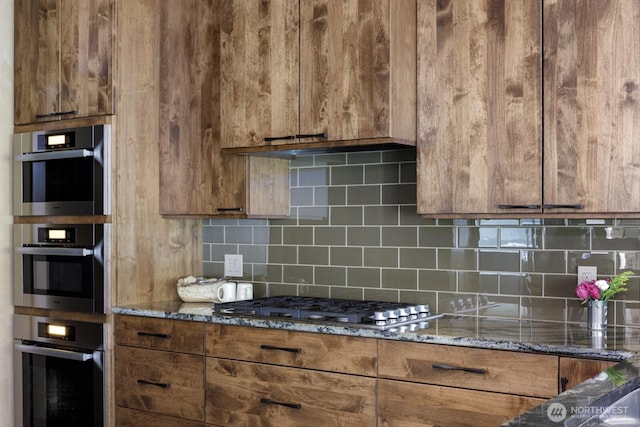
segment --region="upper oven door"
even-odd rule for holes
[[[104,231],[110,226],[101,224],[66,224],[58,225],[36,224],[20,224],[15,226],[14,236],[16,245],[14,268],[14,303],[19,306],[42,308],[77,312],[104,313],[106,297],[105,286],[106,258]]]
[[[104,125],[73,129],[16,134],[14,138],[14,186],[14,211],[16,215],[96,215],[109,214],[110,181],[109,158],[109,127]]]

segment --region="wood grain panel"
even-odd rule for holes
[[[248,134],[255,135],[264,117],[264,108],[259,105],[265,98],[260,95],[271,91],[255,85],[264,78],[254,75],[249,79],[240,79],[241,74],[257,70],[255,65],[248,66],[249,58],[236,68],[228,67],[227,61],[241,61],[243,49],[237,48],[238,59],[227,50],[240,35],[230,36],[224,31],[238,31],[228,15],[230,9],[237,13],[240,28],[248,17],[234,9],[250,5],[257,6],[258,2],[192,1],[188,8],[182,0],[163,2],[161,18],[160,105],[160,173],[161,203],[160,210],[163,215],[214,216],[222,215],[285,216],[289,214],[289,200],[288,161],[283,159],[259,159],[250,164],[248,158],[221,153],[221,148],[227,141],[236,141]],[[245,90],[231,78],[247,83],[252,90]],[[233,105],[234,93],[227,93],[231,89],[239,91],[237,105]],[[270,55],[269,50],[262,46],[258,51]],[[239,106],[247,104],[247,110],[240,111]],[[285,101],[274,95],[274,102]],[[250,28],[256,30],[255,23],[249,22]],[[246,131],[240,130],[244,125],[251,129]],[[227,133],[226,128],[239,134]],[[282,107],[292,104],[286,101]],[[227,117],[236,114],[242,117]],[[278,115],[279,120],[287,115]]]
[[[275,364],[330,371],[372,376],[376,376],[376,367],[377,353],[375,340],[364,338],[269,329],[206,324],[206,354],[210,356]]]
[[[204,324],[200,322],[194,322],[123,315],[115,315],[114,320],[114,329],[115,343],[119,345],[125,345],[160,350],[197,354],[204,354]]]
[[[550,398],[557,394],[558,357],[554,356],[451,346],[378,340],[379,360],[378,376],[386,378],[402,379],[440,385],[490,391],[528,396]],[[437,368],[436,365],[483,370],[483,372],[471,372],[459,369],[453,370]]]
[[[538,2],[500,1],[449,1],[421,0],[418,4],[418,137],[417,161],[418,212],[423,214],[456,213],[505,213],[498,208],[499,204],[519,205],[540,204],[542,187],[541,174],[541,11]],[[521,209],[509,212],[527,212]]]
[[[59,111],[79,111],[76,115],[85,117],[113,113],[113,66],[114,34],[116,17],[115,12],[115,0],[59,0],[62,20],[60,22],[60,82]]]
[[[301,80],[300,98],[301,112],[300,127],[301,133],[312,134],[322,132],[328,132],[328,140],[343,140],[372,138],[392,136],[392,128],[401,134],[397,135],[411,140],[415,138],[413,132],[415,112],[415,75],[411,73],[415,68],[415,1],[400,1],[376,0],[336,2],[327,0],[317,0],[301,3],[301,35],[300,58]]]
[[[260,364],[210,358],[206,359],[206,422],[218,425],[251,426],[370,426],[375,425],[376,407],[376,379],[369,378]],[[281,404],[299,405],[299,407],[286,406]]]
[[[564,357],[559,357],[559,387],[558,394],[576,386],[584,381],[597,375],[607,369],[617,364],[618,362],[602,360],[584,359]]]
[[[15,21],[16,25],[15,42],[15,124],[21,124],[109,114],[114,113],[113,84],[113,59],[115,16],[115,2],[111,0],[27,0],[15,2]],[[54,113],[77,111],[77,113],[60,116]]]
[[[204,421],[204,357],[199,356],[120,346],[116,346],[114,353],[114,364],[115,368],[114,379],[115,386],[114,395],[116,405],[129,408],[199,421]]]
[[[203,427],[203,423],[166,416],[120,407],[115,407],[115,427],[137,427],[146,426],[169,427]]]
[[[583,212],[640,212],[640,146],[637,141],[640,130],[640,3],[633,0],[600,1],[596,0],[555,0],[544,2],[544,75],[545,125],[544,202],[554,204],[584,204]]]
[[[112,208],[114,241],[113,246],[113,282],[116,289],[115,305],[126,305],[144,302],[172,300],[176,298],[175,284],[178,278],[190,274],[201,275],[202,263],[201,226],[198,220],[165,219],[160,216],[158,148],[159,122],[159,75],[160,19],[158,2],[154,0],[133,1],[118,2],[118,105],[117,122],[114,126],[114,162],[116,166],[113,186],[114,198]]]
[[[15,124],[35,123],[37,114],[46,114],[58,111],[59,75],[58,69],[59,63],[59,46],[60,42],[58,1],[54,0],[35,0],[33,1],[17,1],[14,6],[15,24],[22,31],[15,31],[14,79],[15,89]]]
[[[388,380],[378,380],[378,427],[385,427],[399,426],[406,427],[440,426],[463,427],[491,427],[499,425],[543,403],[544,399],[533,398],[503,394],[418,384],[406,383]]]
[[[250,1],[243,0],[217,1],[221,21],[219,47],[220,51],[220,97],[222,117],[221,122],[221,144],[225,147],[267,145],[282,143],[287,140],[265,142],[264,137],[283,137],[297,134],[299,123],[299,2],[288,0]]]

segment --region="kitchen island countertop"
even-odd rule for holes
[[[401,331],[379,330],[353,325],[297,320],[287,320],[220,314],[213,312],[213,303],[183,303],[179,301],[167,301],[113,308],[113,313],[118,314],[253,327],[374,338],[512,351],[530,352],[570,357],[605,359],[622,362],[598,376],[581,384],[506,424],[510,426],[528,426],[559,425],[550,419],[547,412],[551,404],[557,409],[559,403],[566,409],[567,417],[576,412],[587,413],[586,407],[599,399],[615,396],[615,392],[639,380],[640,372],[640,328],[609,327],[606,332],[590,333],[584,324],[559,323],[512,319],[449,315],[430,321],[428,328],[415,331]],[[587,421],[578,417],[579,422]]]

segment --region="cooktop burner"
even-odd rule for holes
[[[385,330],[393,328],[399,328],[411,330],[422,329],[428,326],[428,321],[443,315],[431,315],[428,304],[411,305],[399,303],[311,297],[287,296],[265,298],[216,304],[213,311],[222,314],[228,314],[285,319],[289,318],[322,322],[349,324],[376,329]]]

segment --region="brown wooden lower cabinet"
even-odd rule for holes
[[[206,358],[206,423],[225,426],[302,426],[309,427],[314,426],[331,427],[376,426],[376,379],[372,378],[256,363],[213,358]]]
[[[473,427],[496,426],[543,403],[545,399],[534,398],[497,393],[423,384],[381,379],[378,383],[378,427],[401,426],[405,427],[444,426],[450,427],[465,426]]]
[[[152,413],[126,408],[120,407],[116,407],[116,426],[119,427],[197,427],[203,427],[204,423]]]
[[[201,422],[204,422],[204,356],[161,351],[121,346],[116,346],[114,358],[115,368],[115,402],[117,406]]]
[[[560,393],[574,387],[584,381],[597,375],[603,371],[619,363],[614,361],[560,357],[559,364],[559,388],[558,392]]]

